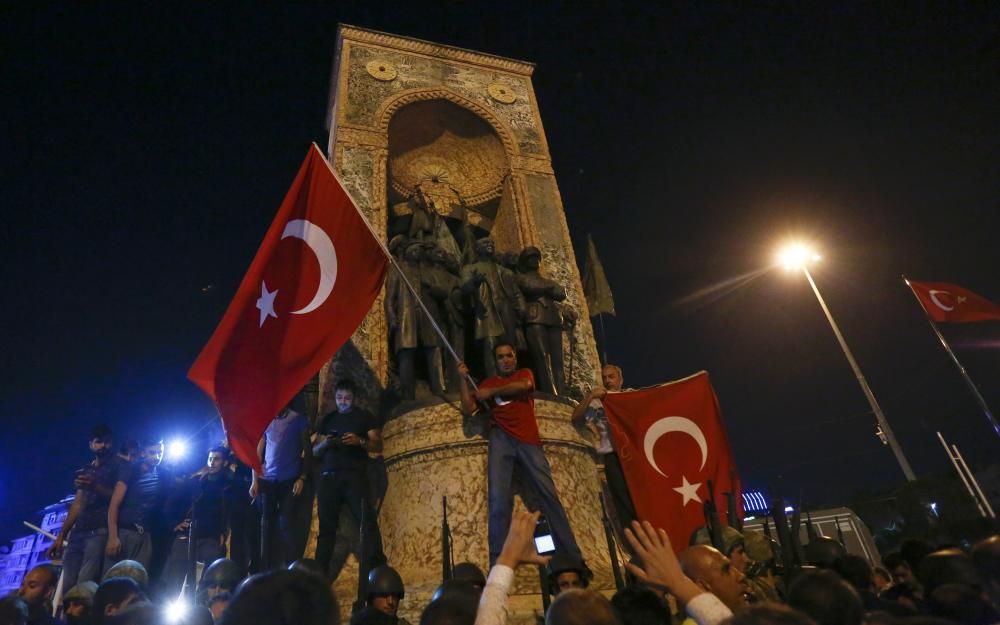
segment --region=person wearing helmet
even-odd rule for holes
[[[410,625],[406,620],[397,617],[399,605],[406,593],[402,579],[397,571],[388,565],[380,565],[370,571],[368,577],[368,591],[366,606],[353,615],[350,622],[351,625]]]
[[[102,583],[114,577],[127,577],[134,580],[144,592],[148,589],[149,583],[149,576],[147,570],[140,562],[133,560],[121,560],[109,568],[102,577]]]
[[[843,545],[835,539],[822,536],[820,536],[811,540],[804,548],[804,552],[807,564],[813,565],[819,568],[832,568],[834,563],[848,552]]]
[[[206,600],[212,599],[215,595],[225,592],[233,592],[243,577],[240,567],[233,561],[227,558],[218,558],[206,568],[199,583],[198,592],[203,593]]]
[[[592,573],[586,565],[580,560],[561,552],[557,552],[552,557],[548,565],[548,572],[549,592],[554,596],[558,596],[561,592],[572,589],[586,589],[592,577]]]

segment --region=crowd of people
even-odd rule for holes
[[[48,554],[52,561],[28,571],[18,592],[0,601],[0,625],[44,625],[58,622],[55,612],[69,625],[212,624],[338,624],[341,614],[331,586],[351,550],[365,572],[350,625],[410,625],[398,615],[406,584],[384,553],[377,517],[386,482],[375,458],[382,452],[382,422],[356,403],[358,389],[350,379],[335,384],[335,410],[312,423],[288,406],[268,426],[258,446],[260,472],[238,462],[224,445],[209,450],[203,467],[185,476],[162,467],[164,447],[156,437],[117,451],[110,427],[96,426],[88,443],[94,458],[74,474],[75,498]],[[489,576],[470,562],[458,564],[420,613],[420,625],[505,625],[516,569],[521,565],[544,566],[543,592],[556,597],[541,617],[547,625],[653,625],[684,621],[699,625],[766,623],[787,625],[936,624],[989,625],[1000,621],[1000,535],[979,543],[968,554],[955,546],[938,549],[913,541],[875,567],[830,538],[816,538],[805,547],[805,562],[790,571],[766,537],[728,527],[698,532],[678,554],[665,532],[637,519],[616,459],[601,401],[606,392],[622,390],[622,369],[610,364],[602,369],[603,386],[589,392],[571,418],[595,431],[616,516],[626,524],[623,533],[629,548],[628,582],[611,597],[588,587],[592,577],[559,498],[541,443],[534,408],[532,371],[518,368],[516,347],[503,341],[493,346],[496,374],[473,386],[464,363],[459,363],[461,408],[465,415],[488,410],[492,426],[488,433]],[[515,470],[533,495],[527,502],[536,512],[514,511],[511,484]],[[542,513],[551,529],[554,553],[538,554],[533,538]],[[319,530],[314,558],[304,558],[314,501],[318,510]],[[361,526],[357,536],[346,530]]]

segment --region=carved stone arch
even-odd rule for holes
[[[433,100],[445,100],[455,104],[471,112],[489,124],[500,140],[509,158],[520,155],[520,148],[511,131],[504,122],[489,109],[449,89],[441,87],[427,89],[421,88],[403,91],[385,100],[376,115],[377,123],[376,131],[383,136],[387,136],[390,122],[397,111],[407,105],[415,102]]]

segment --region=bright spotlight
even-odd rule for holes
[[[784,266],[785,270],[795,270],[803,268],[806,264],[821,260],[821,256],[806,244],[800,243],[793,243],[785,246],[780,250],[777,256],[778,263]]]
[[[169,460],[173,461],[177,461],[182,459],[186,456],[188,449],[187,441],[180,439],[174,439],[169,442],[167,446],[167,455]]]
[[[178,597],[178,598],[168,603],[165,607],[165,616],[168,623],[176,623],[182,621],[189,611],[189,605],[183,597]]]

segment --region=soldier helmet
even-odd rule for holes
[[[752,560],[759,562],[768,562],[775,559],[776,553],[772,540],[768,539],[764,532],[744,530],[744,547],[747,554]]]
[[[368,594],[369,598],[374,595],[395,595],[402,600],[405,593],[403,581],[397,571],[388,565],[381,565],[369,571],[368,580]]]
[[[224,558],[220,558],[212,562],[204,572],[202,576],[200,585],[205,588],[213,586],[217,586],[228,591],[232,591],[244,576],[238,565],[230,559]]]
[[[578,573],[584,588],[588,586],[593,574],[583,561],[577,558],[561,552],[556,552],[552,557],[548,565],[548,574],[550,585],[554,585],[557,577],[564,572],[574,571]]]
[[[814,539],[807,544],[804,549],[804,553],[807,563],[816,566],[826,568],[830,568],[836,560],[845,555],[847,552],[844,546],[839,542],[831,538],[821,536]]]
[[[132,579],[145,591],[148,587],[149,579],[148,574],[145,568],[141,563],[134,560],[121,560],[106,571],[102,578],[102,582],[114,577],[127,577]]]
[[[722,526],[722,535],[723,547],[721,551],[728,557],[737,546],[745,546],[745,540],[743,534],[734,528],[729,526]],[[697,544],[712,545],[711,536],[707,528],[703,526],[696,531],[692,536],[689,544],[693,545]]]
[[[82,603],[89,607],[93,605],[93,598],[98,588],[97,583],[92,581],[85,581],[74,586],[65,593],[62,598],[63,602],[70,601],[74,601]]]
[[[480,568],[471,562],[462,562],[454,566],[452,575],[452,579],[468,582],[481,589],[485,586],[486,582],[484,574]]]
[[[467,580],[453,579],[446,580],[435,590],[430,602],[441,601],[463,601],[468,599],[472,599],[473,605],[478,599],[482,590]]]

